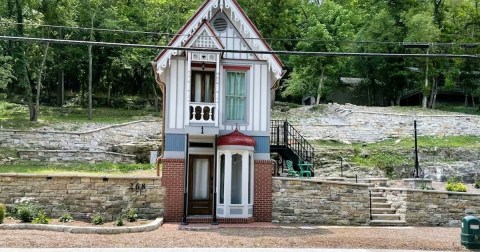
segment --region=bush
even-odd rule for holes
[[[32,222],[34,224],[48,224],[50,220],[46,215],[44,211],[42,211],[38,213],[37,217],[34,218]]]
[[[99,214],[95,214],[92,218],[92,224],[97,225],[102,225],[104,222],[103,216]]]
[[[6,212],[6,209],[5,205],[1,204],[0,205],[0,224],[2,224],[4,220]]]
[[[64,223],[68,222],[72,222],[73,220],[73,219],[72,215],[68,214],[63,214],[59,219],[59,221]]]
[[[446,186],[446,190],[448,191],[461,192],[466,192],[467,190],[467,186],[460,182],[448,182]]]
[[[13,212],[14,212],[14,218],[21,220],[23,222],[31,222],[42,212],[39,208],[32,204],[28,202],[25,202],[15,205]]]
[[[125,213],[125,218],[130,222],[135,222],[137,220],[138,216],[136,210],[132,208],[129,208]]]
[[[124,226],[123,218],[122,217],[118,217],[120,218],[117,218],[114,224],[116,226]]]

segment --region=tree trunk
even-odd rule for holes
[[[432,88],[430,98],[429,104],[429,108],[435,109],[435,104],[438,91],[438,84],[437,78],[433,78],[432,81]]]
[[[428,84],[428,79],[429,61],[427,57],[426,62],[425,79],[425,90],[423,92],[422,106],[425,110],[427,108],[427,104],[428,96],[425,94],[427,89],[428,89],[429,83]],[[429,54],[429,50],[427,48],[427,55]]]
[[[46,44],[44,53],[41,65],[40,65],[37,78],[36,95],[35,109],[34,116],[32,121],[37,121],[38,119],[39,113],[39,109],[40,105],[39,104],[41,89],[42,72],[45,67],[46,61],[47,56],[49,47],[49,43],[47,42]]]
[[[466,109],[468,106],[468,95],[469,94],[465,93],[464,106]]]
[[[323,86],[324,72],[324,68],[321,69],[321,74],[318,88],[317,92],[317,96],[316,105],[319,105],[320,103],[320,102],[322,95]]]
[[[90,45],[88,46],[89,62],[89,67],[88,86],[88,120],[92,120],[92,81],[93,69],[93,65],[92,46]],[[93,41],[93,25],[96,13],[93,13],[92,17],[91,18],[91,26],[90,37],[90,41]]]
[[[475,98],[473,94],[471,94],[472,106],[474,109],[476,107],[475,100]]]

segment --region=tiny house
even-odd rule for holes
[[[270,107],[273,91],[284,74],[282,62],[275,54],[259,54],[271,50],[256,27],[246,15],[236,0],[206,0],[169,43],[169,49],[163,50],[155,59],[153,63],[156,80],[164,95],[164,129],[162,182],[166,191],[164,218],[168,221],[181,221],[186,222],[201,219],[215,222],[219,221],[230,222],[271,221],[271,203],[272,164],[270,160]]]

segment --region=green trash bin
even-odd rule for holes
[[[480,220],[473,216],[467,216],[462,219],[462,221],[461,244],[467,248],[468,249],[480,249]]]

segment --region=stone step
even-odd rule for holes
[[[391,203],[386,203],[372,202],[372,209],[375,208],[391,208]]]
[[[385,197],[371,197],[372,204],[373,203],[387,203],[387,198]]]
[[[406,226],[406,222],[405,221],[397,220],[371,220],[370,223],[371,226]]]
[[[400,220],[400,215],[398,214],[372,214],[372,220]]]
[[[396,209],[390,208],[372,208],[372,214],[394,214],[396,213]]]
[[[371,195],[373,197],[384,197],[384,193],[382,192],[372,192]]]

